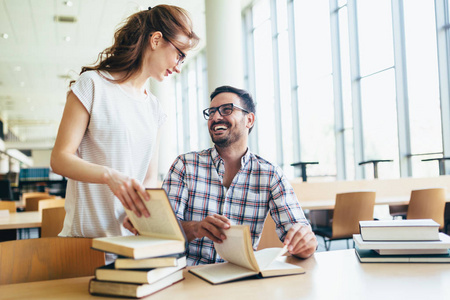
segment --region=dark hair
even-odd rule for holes
[[[125,81],[142,68],[142,64],[143,54],[148,45],[148,41],[153,32],[160,31],[165,39],[171,42],[179,48],[193,49],[199,42],[199,37],[193,32],[191,19],[187,11],[177,6],[165,5],[158,5],[148,10],[140,11],[128,17],[124,22],[116,31],[114,35],[114,44],[100,53],[95,66],[84,66],[80,74],[86,71],[93,70],[103,70],[115,72],[126,72],[123,77],[112,81],[120,83]],[[189,38],[188,44],[181,43],[176,38],[178,34],[183,34]]]
[[[256,115],[256,106],[250,93],[245,90],[236,88],[231,86],[220,86],[213,91],[210,96],[210,100],[212,101],[218,94],[225,93],[233,93],[237,95],[240,99],[241,105],[248,111]],[[252,131],[253,127],[249,128],[249,133]]]

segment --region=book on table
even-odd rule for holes
[[[369,241],[363,240],[360,234],[353,235],[353,239],[356,245],[359,249],[378,250],[382,250],[386,249],[393,250],[403,250],[404,255],[407,251],[405,250],[431,249],[437,250],[438,249],[450,249],[450,237],[443,233],[439,233],[439,239],[430,241],[401,241]]]
[[[194,274],[213,284],[218,284],[254,276],[266,277],[286,275],[302,274],[306,272],[302,267],[281,261],[280,257],[287,252],[287,248],[268,248],[254,252],[252,246],[249,227],[245,225],[234,225],[225,231],[226,239],[221,243],[214,243],[214,247],[218,253],[226,262],[201,266],[188,270]]]
[[[122,282],[139,283],[145,283],[150,284],[154,283],[171,274],[185,267],[186,265],[186,257],[184,256],[177,259],[177,266],[171,267],[162,267],[147,269],[114,269],[114,263],[99,267],[95,271],[95,276],[97,280],[108,281]]]
[[[89,292],[94,295],[117,296],[139,298],[145,297],[155,293],[176,283],[184,279],[182,270],[173,273],[152,284],[146,284],[130,283],[120,282],[102,281],[95,279],[91,279],[89,283]]]
[[[442,254],[418,254],[412,255],[408,254],[400,255],[381,255],[374,250],[367,249],[363,249],[355,248],[356,254],[360,262],[365,263],[402,263],[450,263],[450,254],[448,249],[446,249],[446,253]]]
[[[149,268],[172,267],[176,267],[178,264],[178,259],[182,257],[185,254],[174,254],[176,255],[171,255],[155,257],[150,258],[136,259],[120,256],[115,260],[114,265],[115,269],[142,269]]]
[[[404,220],[391,220],[369,221],[360,221],[360,233],[363,240],[368,241],[399,241],[403,240],[408,241],[435,241],[439,240],[439,224],[431,219],[408,219]]]
[[[166,193],[163,189],[147,189],[146,191],[150,196],[150,201],[143,201],[150,213],[150,217],[139,217],[132,211],[125,209],[127,215],[139,234],[136,236],[123,236],[94,238],[92,244],[92,248],[136,259],[155,257],[181,253],[185,252],[185,234],[174,213]]]

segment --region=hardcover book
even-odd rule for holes
[[[114,269],[114,263],[104,266],[100,267],[96,269],[95,274],[97,280],[106,281],[122,282],[139,283],[145,283],[150,284],[154,283],[171,274],[185,267],[186,265],[186,257],[184,256],[177,260],[177,266],[173,267],[166,267],[147,269]]]
[[[388,263],[450,263],[450,255],[447,249],[447,254],[432,254],[410,255],[379,255],[375,250],[361,249],[355,248],[355,251],[358,258],[362,263],[368,262],[377,263],[387,262]]]
[[[171,267],[176,267],[178,263],[178,259],[182,257],[185,254],[180,254],[176,255],[172,255],[155,257],[151,258],[137,259],[129,258],[121,256],[116,259],[114,265],[115,269],[143,269],[148,268]]]
[[[89,283],[89,292],[94,295],[116,296],[138,298],[146,297],[172,285],[184,279],[183,275],[183,271],[180,270],[152,284],[144,284],[128,283],[118,282],[100,281],[93,278]]]
[[[393,250],[395,249],[399,250],[414,249],[446,249],[450,248],[450,237],[443,233],[439,233],[439,240],[435,241],[387,241],[367,241],[363,240],[359,234],[352,236],[356,246],[360,249],[378,250],[387,249]]]
[[[403,240],[408,241],[435,241],[439,240],[439,224],[431,219],[409,219],[405,220],[391,220],[369,221],[360,221],[360,230],[361,236],[364,241],[388,241],[392,240],[397,241]]]
[[[257,275],[261,277],[266,277],[286,275],[302,274],[306,272],[302,267],[284,262],[278,259],[287,251],[286,245],[284,248],[268,248],[254,252],[252,246],[249,227],[242,225],[232,226],[224,232],[227,237],[221,244],[214,243],[215,248],[220,256],[226,261],[225,263],[213,264],[190,269],[190,272],[213,284],[218,284],[249,277]]]
[[[185,234],[176,217],[170,204],[168,197],[163,189],[147,189],[146,191],[150,196],[150,201],[143,201],[151,216],[147,218],[143,216],[139,218],[134,212],[126,209],[126,214],[140,235],[134,236],[125,236],[93,238],[92,248],[99,250],[137,259],[161,256],[185,252]]]

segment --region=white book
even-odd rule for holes
[[[360,249],[380,250],[381,249],[450,249],[450,237],[443,233],[439,233],[439,241],[366,241],[362,239],[360,234],[353,235],[353,239],[356,246]]]
[[[432,240],[436,241],[439,240],[439,224],[431,219],[409,219],[405,220],[391,220],[369,221],[360,221],[360,231],[362,239],[366,241],[388,241],[392,240],[399,241],[397,240],[412,241],[427,241]]]
[[[228,262],[195,267],[188,271],[200,277],[213,284],[218,284],[258,275],[262,277],[302,274],[306,272],[303,268],[289,263],[283,262],[279,257],[287,252],[287,247],[281,248],[268,248],[254,252],[252,247],[249,227],[245,225],[235,225],[224,231],[227,237],[221,244],[213,243],[219,255]]]

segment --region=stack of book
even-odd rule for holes
[[[139,218],[132,211],[126,210],[127,215],[139,233],[137,236],[124,236],[97,238],[93,239],[92,248],[106,252],[120,255],[113,263],[97,268],[95,272],[95,278],[89,282],[89,292],[94,295],[103,295],[142,298],[172,285],[184,279],[182,268],[186,267],[185,246],[186,239],[183,230],[177,220],[164,190],[160,189],[150,189],[146,191],[150,194],[151,201],[144,201],[151,216],[147,218],[143,217]]]
[[[355,251],[357,256],[361,262],[415,262],[420,263],[445,262],[450,263],[450,237],[443,233],[439,232],[439,224],[430,219],[421,219],[417,220],[398,220],[376,221],[360,221],[360,234],[354,235],[353,239],[355,243]]]

